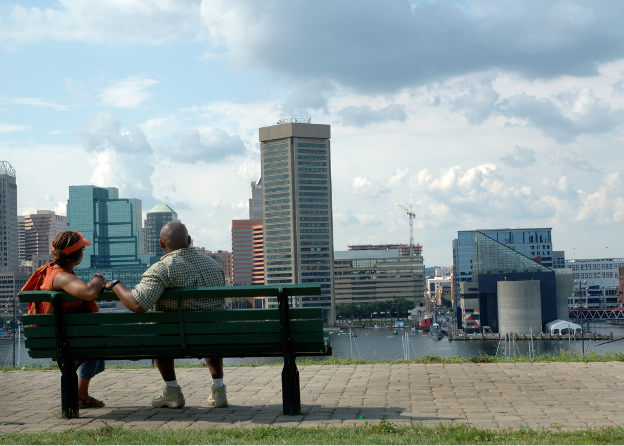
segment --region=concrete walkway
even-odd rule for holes
[[[624,424],[624,363],[541,363],[471,364],[452,365],[421,364],[405,365],[309,366],[300,367],[301,394],[304,416],[281,416],[281,367],[249,367],[227,368],[225,377],[230,405],[227,409],[215,409],[207,405],[209,374],[206,368],[178,369],[178,379],[186,399],[186,407],[176,410],[151,408],[150,401],[153,396],[160,393],[162,382],[156,369],[109,370],[93,378],[90,394],[105,401],[106,408],[80,410],[80,419],[62,420],[57,417],[60,411],[60,373],[55,371],[20,371],[0,373],[0,432],[52,431],[78,427],[100,427],[105,423],[136,428],[193,428],[266,425],[285,426],[339,426],[378,422],[385,418],[394,423],[467,423],[478,427],[493,428],[516,426],[574,428]]]

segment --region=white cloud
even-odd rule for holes
[[[20,132],[26,130],[30,127],[27,125],[20,125],[14,124],[0,123],[0,133]]]
[[[197,28],[198,24],[199,0],[115,0],[102,2],[97,0],[59,0],[54,6],[43,8],[33,7],[27,8],[20,5],[11,6],[0,27],[0,41],[11,48],[30,43],[42,41],[76,41],[94,43],[108,42],[123,43],[139,43],[160,44],[178,39]]]
[[[380,197],[390,192],[390,188],[376,182],[367,179],[362,177],[354,177],[352,185],[353,185],[352,192],[353,195],[359,195],[369,199],[375,199]]]
[[[5,98],[4,101],[14,104],[23,105],[27,105],[39,107],[51,108],[59,111],[63,111],[70,110],[70,107],[53,102],[45,100],[38,98],[30,98],[23,97],[19,98]]]
[[[155,95],[148,91],[149,88],[159,83],[159,81],[145,76],[138,75],[129,77],[125,79],[114,82],[100,93],[99,97],[101,105],[120,108],[128,108],[132,109],[137,108],[147,99]]]

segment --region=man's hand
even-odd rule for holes
[[[145,309],[138,303],[131,290],[126,287],[123,283],[114,281],[106,283],[105,289],[112,290],[122,303],[131,311],[138,313],[144,313]]]

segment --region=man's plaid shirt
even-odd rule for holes
[[[155,306],[155,309],[160,311],[177,310],[177,304],[175,300],[158,300],[165,289],[180,287],[207,287],[224,286],[225,282],[223,271],[215,260],[199,253],[194,248],[184,248],[172,252],[162,257],[160,261],[152,265],[143,275],[141,281],[132,292],[137,301],[146,311]],[[183,310],[203,310],[224,308],[224,298],[211,298],[209,299],[183,300]]]

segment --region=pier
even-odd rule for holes
[[[585,333],[581,336],[580,334],[568,335],[541,333],[539,334],[533,334],[532,339],[541,341],[546,340],[554,340],[561,341],[570,340],[574,341],[579,340],[612,340],[614,335],[610,334],[608,335],[593,333]],[[505,339],[505,335],[491,333],[485,334],[481,333],[469,334],[464,333],[460,334],[448,334],[451,332],[443,330],[447,337],[451,337],[454,340],[495,340],[497,341]],[[531,335],[514,333],[506,335],[508,340],[531,340]]]

